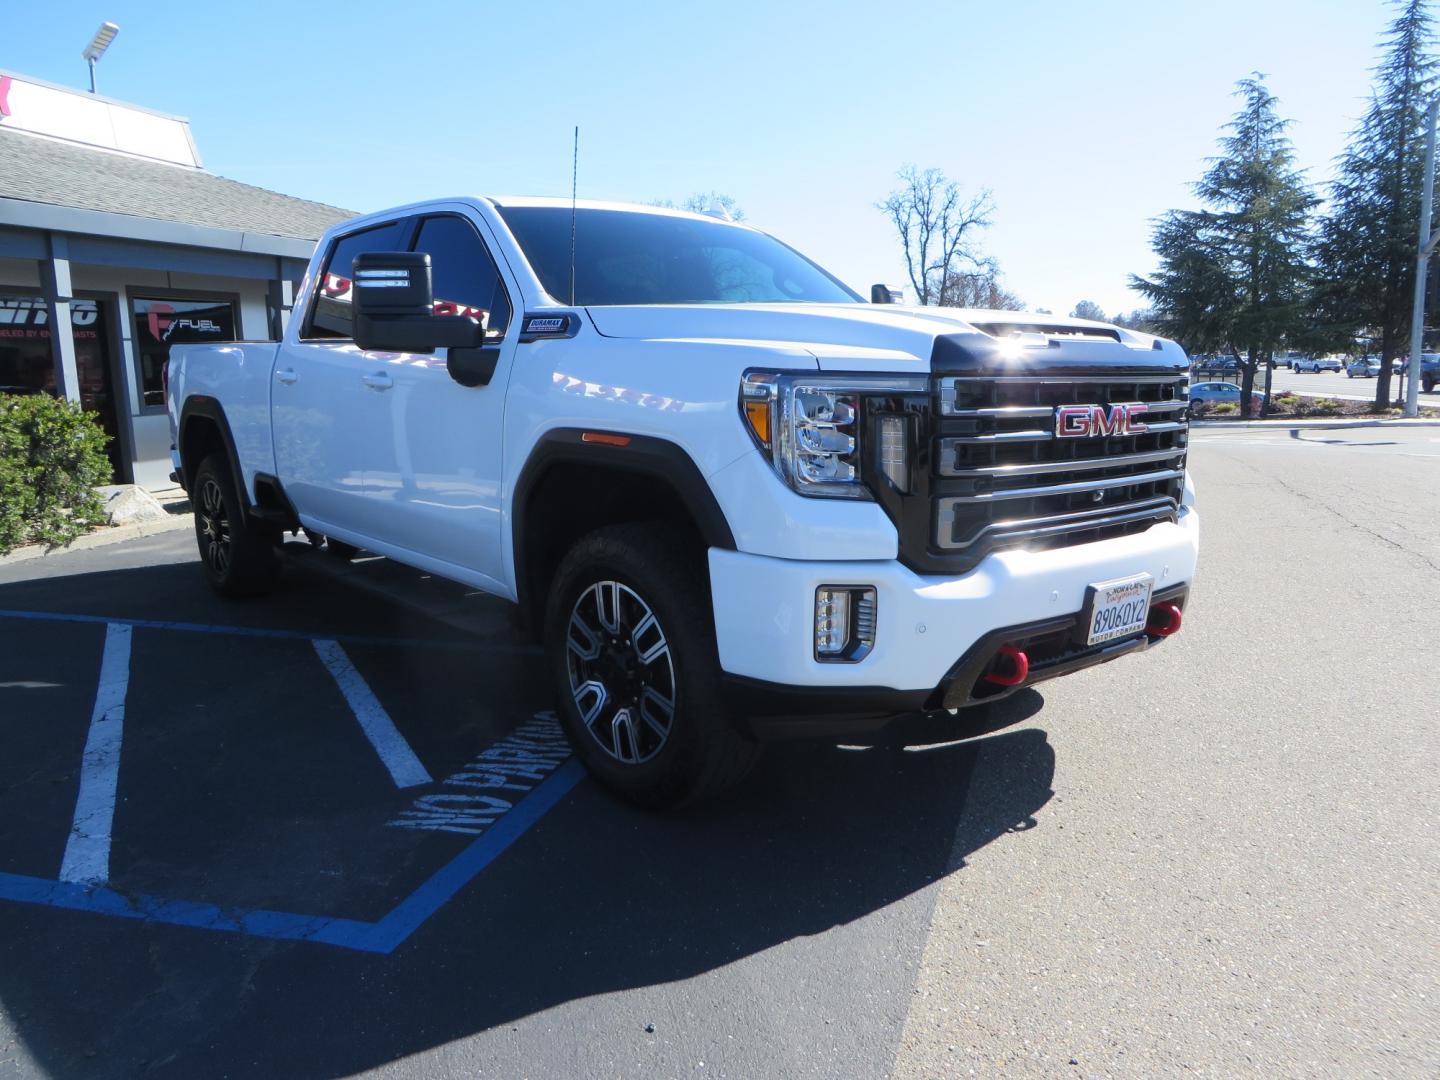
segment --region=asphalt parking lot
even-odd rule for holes
[[[619,806],[585,780],[556,738],[535,650],[512,634],[504,607],[375,559],[346,566],[299,551],[281,592],[256,603],[222,603],[206,590],[185,532],[0,567],[0,1076],[557,1076],[1338,1075],[1435,1076],[1440,1067],[1436,787],[1440,554],[1440,428],[1222,431],[1197,435],[1193,462],[1205,515],[1203,569],[1182,634],[1153,652],[1029,691],[963,724],[911,721],[877,746],[776,745],[751,780],[723,800],[686,813],[655,817]]]

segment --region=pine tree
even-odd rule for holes
[[[1318,257],[1322,280],[1316,296],[1316,318],[1324,330],[1351,338],[1366,331],[1379,339],[1381,360],[1375,400],[1378,408],[1388,405],[1392,358],[1400,354],[1407,341],[1423,170],[1425,113],[1435,89],[1436,61],[1430,54],[1432,32],[1427,0],[1399,0],[1397,17],[1382,40],[1386,54],[1377,69],[1371,105],[1338,163],[1337,176],[1331,187],[1330,211],[1322,226]]]
[[[1308,281],[1309,215],[1316,202],[1295,166],[1292,147],[1284,132],[1289,123],[1277,115],[1277,100],[1259,75],[1239,81],[1235,94],[1245,101],[1218,142],[1223,152],[1193,189],[1206,208],[1198,211],[1172,211],[1157,221],[1152,244],[1161,265],[1153,279],[1132,278],[1132,284],[1153,302],[1157,319],[1191,351],[1213,351],[1222,348],[1242,358],[1242,402],[1249,401],[1258,364],[1266,363],[1266,406],[1269,392],[1269,363],[1276,348],[1303,324],[1305,287]]]

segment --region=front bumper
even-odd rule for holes
[[[887,701],[886,692],[902,692],[897,702],[927,702],[972,648],[1000,632],[1012,632],[1074,618],[1082,608],[1088,585],[1144,572],[1154,577],[1156,597],[1177,592],[1193,579],[1198,554],[1199,520],[1194,508],[1185,507],[1176,522],[1159,524],[1141,533],[1083,545],[1033,552],[1010,550],[989,555],[974,571],[957,578],[921,576],[896,561],[798,562],[712,548],[709,561],[720,664],[734,684],[771,684],[791,689],[798,698],[813,697],[805,690],[824,690],[832,700]],[[858,663],[822,663],[813,656],[814,594],[819,585],[870,585],[877,589],[877,625],[874,649]]]

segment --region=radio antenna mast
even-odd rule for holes
[[[574,129],[574,141],[572,163],[572,213],[570,247],[570,303],[573,307],[576,302],[576,290],[575,286],[576,278],[575,262],[576,244],[576,197],[578,186],[578,144],[579,130],[578,125]]]

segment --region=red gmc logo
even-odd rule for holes
[[[1148,406],[1142,403],[1108,405],[1073,405],[1056,407],[1056,438],[1085,438],[1105,436],[1139,434],[1148,430],[1147,425],[1139,419],[1148,412]]]

